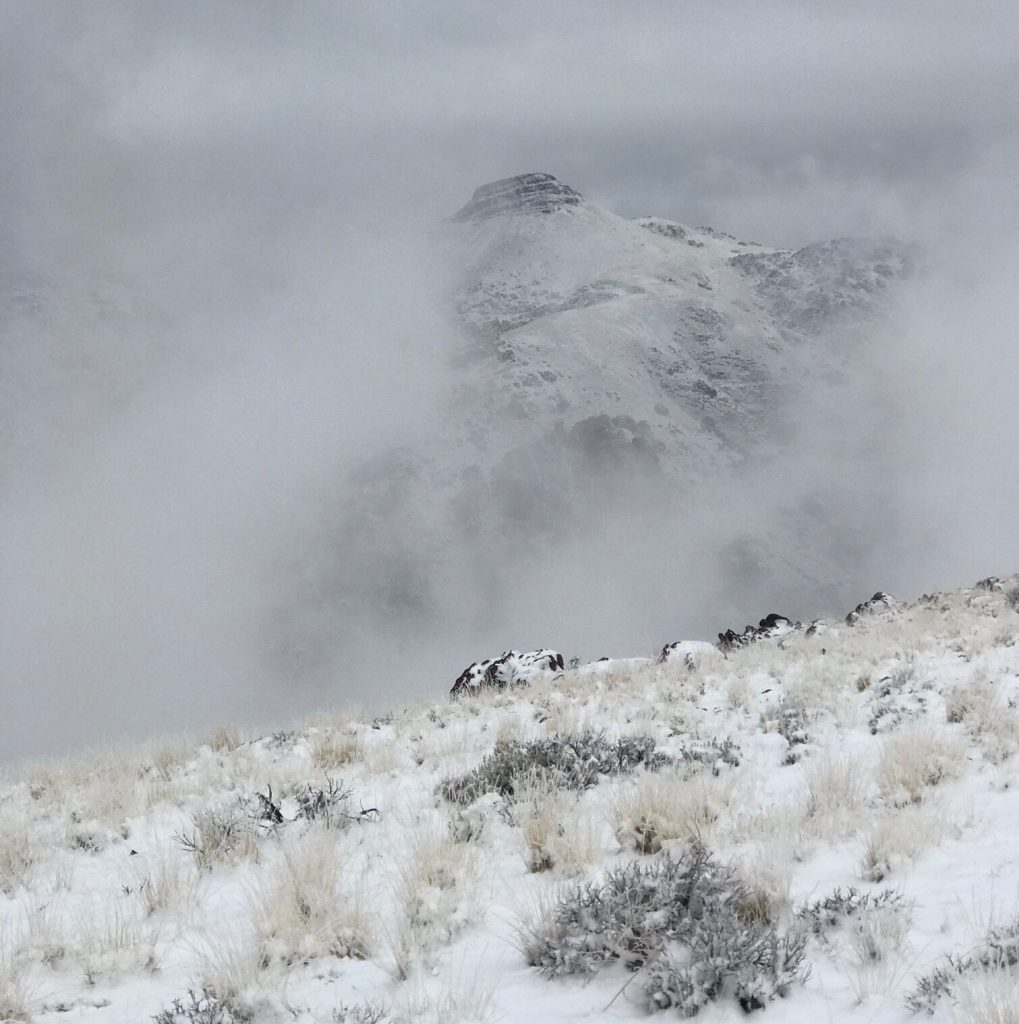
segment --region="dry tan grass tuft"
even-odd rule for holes
[[[25,832],[6,828],[0,835],[0,892],[10,894],[19,888],[28,884],[32,870],[38,859],[38,850]]]
[[[835,818],[844,817],[860,809],[866,801],[869,785],[869,781],[859,762],[850,757],[826,755],[800,762],[808,791],[807,815],[813,818]]]
[[[901,729],[885,739],[877,767],[877,782],[883,795],[898,806],[921,802],[930,788],[959,775],[965,762],[965,748],[959,740],[943,728],[927,725]]]
[[[155,971],[159,965],[157,954],[158,931],[138,916],[118,907],[106,911],[98,910],[82,917],[68,936],[69,955],[81,971],[87,985],[93,986],[101,982],[109,982],[143,971]]]
[[[601,844],[599,823],[593,815],[584,811],[585,803],[583,794],[558,788],[545,779],[519,789],[515,802],[515,811],[526,846],[525,862],[531,872],[554,870],[567,873],[574,873],[600,860],[604,852]]]
[[[128,887],[135,894],[144,913],[150,916],[166,911],[171,912],[179,919],[184,920],[190,911],[197,910],[200,900],[203,880],[194,865],[183,862],[183,853],[172,854],[165,850],[147,863],[133,865],[132,880]]]
[[[311,757],[316,767],[323,772],[335,771],[362,758],[363,748],[359,733],[350,731],[342,731],[330,728],[316,730],[310,737]]]
[[[353,881],[344,876],[342,858],[335,833],[314,830],[282,845],[275,863],[265,868],[251,896],[261,961],[289,966],[327,955],[363,959],[369,954],[373,943],[371,919]]]
[[[609,811],[610,821],[620,843],[644,854],[658,853],[668,842],[709,836],[732,795],[732,783],[724,777],[718,778],[702,775],[688,779],[669,773],[639,775],[636,781],[617,786],[610,799]]]
[[[241,746],[244,741],[244,735],[237,728],[224,726],[217,729],[205,742],[214,752],[223,753],[229,753]]]
[[[1019,978],[1013,970],[987,970],[968,974],[958,982],[953,993],[955,1005],[949,1010],[948,1019],[952,1024],[1019,1024]]]
[[[860,867],[862,877],[868,881],[880,882],[920,854],[936,845],[956,830],[957,826],[950,823],[948,815],[929,805],[910,805],[898,809],[890,815],[878,819],[862,832],[864,844]]]
[[[999,764],[1015,753],[1019,742],[1019,713],[1004,700],[999,689],[981,673],[975,673],[968,681],[948,693],[945,698],[946,716],[949,723],[961,723],[982,748],[987,759],[993,763]]]

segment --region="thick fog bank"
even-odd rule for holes
[[[1015,304],[1017,19],[1014,4],[818,5],[650,4],[638,18],[626,5],[518,4],[479,15],[476,4],[446,3],[441,11],[310,3],[282,13],[277,4],[136,3],[129,9],[14,0],[0,10],[0,610],[0,761],[186,728],[202,734],[227,721],[266,726],[330,705],[379,707],[422,696],[440,698],[466,663],[512,646],[555,645],[568,656],[650,654],[672,639],[712,636],[776,610],[800,618],[840,613],[880,587],[904,597],[1019,568]],[[463,341],[448,300],[451,277],[430,234],[485,181],[528,170],[549,170],[594,202],[628,216],[655,214],[780,246],[857,233],[897,236],[925,254],[894,318],[853,352],[842,391],[798,397],[782,448],[729,474],[666,485],[654,475],[554,448],[486,489],[439,457],[444,425],[457,406]]]

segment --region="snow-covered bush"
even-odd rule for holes
[[[642,766],[655,771],[669,762],[669,758],[655,750],[655,741],[649,736],[625,737],[614,742],[607,740],[603,733],[587,732],[577,736],[557,736],[525,743],[514,741],[497,743],[492,753],[476,768],[465,775],[445,780],[440,787],[441,795],[451,802],[468,804],[489,791],[511,798],[519,787],[538,778],[546,778],[558,788],[585,789],[596,784],[601,776],[631,771]]]
[[[155,1024],[250,1024],[254,1016],[249,1009],[238,1007],[221,999],[208,990],[202,990],[200,994],[190,989],[186,997],[174,999],[169,1009],[162,1010],[152,1018]]]
[[[990,927],[984,939],[969,953],[962,955],[950,955],[934,966],[928,974],[920,977],[906,1001],[908,1007],[916,1013],[922,1010],[933,1013],[942,998],[955,996],[960,985],[960,979],[983,975],[992,975],[1009,971],[1019,965],[1019,916],[1007,923]]]
[[[884,889],[877,893],[861,892],[852,886],[844,890],[837,888],[829,895],[805,905],[797,911],[797,916],[809,926],[811,932],[819,939],[826,939],[830,933],[841,927],[850,919],[880,909],[899,906],[902,900],[901,892],[891,888]]]
[[[387,1008],[377,1003],[363,1003],[349,1006],[345,1004],[335,1008],[332,1014],[333,1019],[336,1024],[387,1024],[394,1019],[389,1016]]]
[[[550,977],[566,974],[591,974],[608,962],[620,960],[631,970],[644,968],[642,986],[649,1010],[674,1008],[690,1017],[710,1002],[730,995],[746,1010],[760,1008],[806,976],[803,934],[785,934],[743,912],[751,894],[731,870],[720,865],[701,844],[694,843],[675,857],[667,855],[646,864],[634,862],[609,870],[602,881],[579,885],[559,895],[543,934],[532,931],[527,951],[528,962]]]
[[[809,716],[803,704],[796,700],[784,698],[761,715],[761,727],[764,731],[777,733],[785,739],[790,749],[784,763],[788,765],[796,763],[801,755],[803,746],[811,741],[808,730]]]
[[[196,863],[201,870],[209,870],[217,864],[236,858],[257,857],[257,837],[253,834],[251,818],[239,806],[223,810],[207,809],[193,814],[191,827],[184,829],[174,837],[180,846],[195,857]]]
[[[922,717],[926,712],[933,684],[929,678],[919,676],[915,664],[910,660],[896,666],[871,685],[869,695],[871,709],[869,723],[870,730],[873,735],[892,731],[904,723],[912,722]]]
[[[713,775],[718,776],[723,767],[739,767],[742,756],[741,748],[730,738],[719,740],[712,738],[704,739],[697,737],[690,737],[676,751],[675,760],[695,770],[709,770]]]
[[[349,799],[353,790],[344,787],[342,782],[327,777],[323,785],[319,786],[306,783],[292,795],[297,806],[298,817],[310,821],[319,821],[327,827],[343,827],[356,818],[350,814]]]

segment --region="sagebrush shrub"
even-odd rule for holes
[[[800,933],[781,934],[775,926],[744,912],[753,903],[750,892],[731,870],[718,864],[702,844],[693,843],[677,857],[666,855],[646,865],[636,861],[608,871],[603,881],[583,883],[560,895],[543,929],[528,929],[527,958],[548,976],[595,973],[605,963],[620,960],[631,970],[644,969],[643,989],[649,1010],[673,1008],[690,1017],[710,1002],[731,994],[745,1011],[760,1008],[807,975],[804,959],[805,936]]]
[[[694,737],[685,742],[676,753],[676,760],[692,768],[710,770],[713,775],[718,776],[723,766],[732,767],[739,767],[742,757],[742,750],[730,737],[720,741],[713,738],[703,739]]]
[[[810,736],[808,730],[808,713],[802,704],[784,697],[777,705],[761,715],[761,726],[764,731],[777,733],[785,739],[790,748],[783,764],[790,765],[798,761],[802,751],[798,749],[810,742]]]
[[[546,781],[555,788],[580,790],[596,785],[600,776],[632,771],[640,765],[654,771],[671,762],[667,756],[655,751],[655,740],[647,736],[625,737],[612,743],[603,734],[590,731],[576,736],[556,736],[524,743],[517,741],[500,741],[478,767],[464,775],[445,780],[440,786],[440,794],[450,802],[468,804],[484,794],[492,792],[511,798],[523,784],[533,786],[536,779]]]
[[[349,813],[349,799],[353,791],[345,788],[342,783],[328,777],[323,786],[313,786],[308,782],[293,795],[298,807],[298,816],[310,821],[319,820],[329,828],[349,823],[353,818]]]
[[[989,928],[983,941],[970,952],[964,955],[950,955],[934,966],[928,974],[919,978],[913,991],[906,999],[907,1007],[915,1012],[923,1010],[933,1014],[941,999],[946,996],[952,996],[962,978],[970,974],[1003,972],[1019,965],[1019,915],[1010,922]]]
[[[164,1010],[153,1016],[152,1020],[157,1024],[249,1024],[253,1019],[251,1012],[240,1008],[227,1001],[222,1000],[209,990],[203,989],[200,994],[189,989],[186,998],[176,998],[169,1009]]]
[[[898,666],[873,684],[869,696],[871,711],[868,725],[872,735],[891,731],[903,723],[919,719],[926,713],[932,681],[926,678],[918,678],[915,668],[912,664],[907,663]]]
[[[332,1016],[336,1024],[384,1024],[391,1019],[388,1011],[384,1006],[374,1003],[366,1003],[364,1004],[350,1005],[342,1004],[333,1010]]]
[[[797,912],[797,916],[805,922],[816,937],[823,939],[832,931],[844,924],[849,919],[866,912],[900,906],[902,898],[901,892],[891,888],[884,889],[878,893],[863,893],[852,886],[844,891],[837,887],[830,895],[803,906]]]

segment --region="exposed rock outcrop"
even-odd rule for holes
[[[719,634],[718,648],[723,651],[744,647],[761,640],[781,637],[801,627],[801,623],[795,623],[787,617],[776,613],[772,613],[759,621],[758,626],[747,625],[741,634],[731,629]]]
[[[894,609],[897,605],[895,599],[885,592],[879,591],[871,598],[857,605],[855,609],[847,615],[845,620],[848,625],[855,625],[862,617],[886,612]]]
[[[583,196],[548,173],[533,172],[491,182],[476,189],[470,201],[452,216],[453,221],[481,221],[496,216],[509,213],[531,213],[546,214],[581,204]]]
[[[564,659],[561,653],[546,648],[527,652],[522,652],[511,650],[503,653],[500,657],[473,663],[458,677],[450,691],[451,698],[473,695],[490,687],[504,689],[509,686],[525,685],[537,679],[552,677],[564,670]]]

